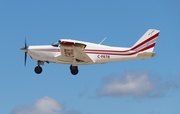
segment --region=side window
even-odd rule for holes
[[[56,42],[52,44],[52,46],[57,47],[59,46],[59,41],[56,41]]]

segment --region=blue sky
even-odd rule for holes
[[[1,65],[0,80],[0,114],[121,114],[130,114],[134,113],[141,114],[180,114],[179,106],[180,98],[180,71],[179,36],[180,24],[179,1],[175,0],[170,1],[166,0],[135,0],[137,1],[129,0],[124,1],[116,0],[105,0],[101,1],[93,0],[55,0],[51,1],[45,0],[35,0],[27,1],[21,0],[11,1],[0,0],[0,47],[1,57],[0,61]],[[24,46],[24,38],[26,37],[28,45],[50,44],[61,38],[68,38],[98,43],[105,37],[108,37],[102,44],[114,46],[131,47],[150,27],[161,31],[154,51],[158,54],[151,59],[111,63],[100,65],[79,66],[80,73],[76,76],[72,76],[69,70],[69,65],[53,64],[45,64],[43,67],[43,73],[39,75],[34,73],[34,68],[37,63],[28,56],[27,64],[24,68],[24,54],[19,49]],[[108,91],[108,86],[113,91]],[[132,83],[133,87],[129,87]],[[124,87],[118,88],[123,85]]]

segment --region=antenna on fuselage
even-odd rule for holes
[[[105,41],[107,37],[106,37],[98,44],[100,45]]]

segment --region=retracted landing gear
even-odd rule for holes
[[[44,61],[37,61],[38,66],[35,67],[34,70],[36,74],[41,74],[43,70],[41,66],[39,65],[44,65]]]
[[[71,64],[70,68],[71,72],[73,75],[77,75],[79,71],[78,68],[78,66],[72,66]]]

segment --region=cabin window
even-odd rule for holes
[[[59,40],[55,42],[52,44],[52,46],[57,47],[59,46]]]

